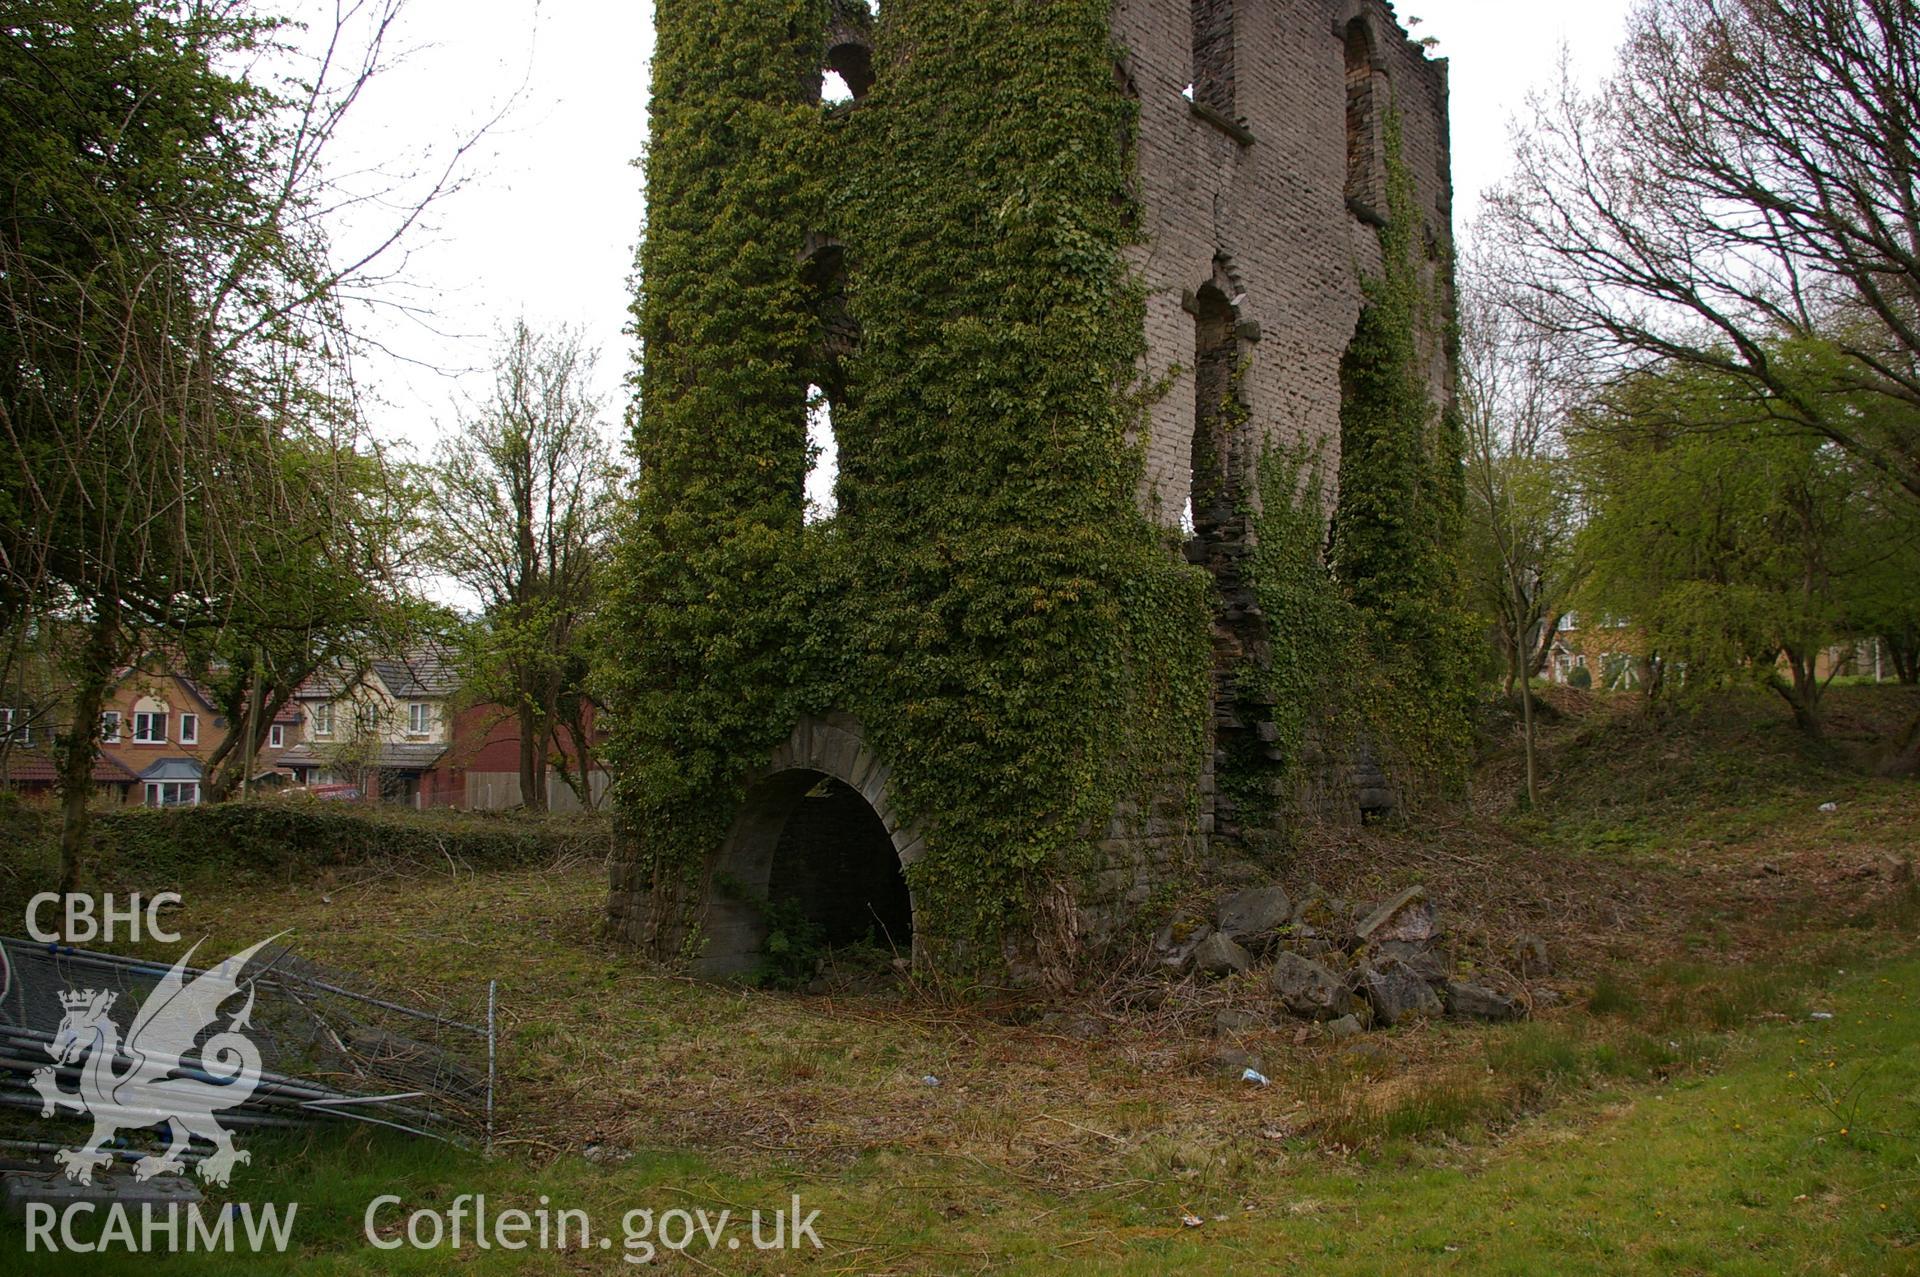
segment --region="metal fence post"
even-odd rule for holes
[[[487,1038],[488,1060],[485,1125],[486,1150],[490,1153],[492,1149],[496,1069],[496,1000],[497,980],[489,980],[487,1018]]]

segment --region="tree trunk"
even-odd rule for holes
[[[241,781],[247,769],[244,726],[230,732],[208,758],[206,764],[207,780],[203,782],[202,799],[204,803],[224,802],[239,790]],[[256,760],[271,731],[271,727],[291,698],[292,689],[275,686],[266,692],[255,724],[252,755]],[[244,724],[251,714],[242,714],[236,719],[229,711],[228,720]]]
[[[1883,638],[1884,649],[1890,659],[1899,682],[1906,685],[1920,684],[1920,642],[1904,636]]]
[[[70,724],[58,740],[57,784],[61,808],[59,893],[67,896],[77,891],[90,829],[93,767],[98,755],[99,726],[104,701],[117,661],[119,645],[118,597],[109,596],[99,599],[82,656],[83,663],[72,694]]]
[[[1522,677],[1520,681],[1526,773],[1526,799],[1528,811],[1532,811],[1538,808],[1538,773],[1535,728],[1534,701],[1530,677]]]
[[[544,733],[537,709],[523,693],[518,711],[519,741],[519,768],[523,807],[529,811],[542,812],[546,810],[545,780],[542,751]]]
[[[1662,670],[1657,658],[1650,656],[1639,656],[1634,658],[1645,704],[1650,708],[1656,703],[1660,692],[1663,678]]]
[[[1813,740],[1823,740],[1824,731],[1820,713],[1822,685],[1815,675],[1812,657],[1804,660],[1790,649],[1786,654],[1792,681],[1781,678],[1776,670],[1769,675],[1768,682],[1789,706],[1796,728]]]
[[[588,733],[587,700],[576,693],[576,697],[569,707],[570,712],[562,713],[557,707],[550,721],[555,739],[554,760],[563,780],[575,794],[584,810],[595,810],[597,805],[592,791],[593,755]],[[570,766],[568,750],[559,747],[558,733],[561,726],[566,728],[572,746]]]

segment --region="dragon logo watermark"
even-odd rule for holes
[[[30,1081],[42,1100],[42,1118],[64,1108],[91,1115],[95,1126],[86,1144],[54,1154],[71,1181],[89,1185],[95,1169],[107,1166],[114,1158],[103,1146],[121,1130],[167,1125],[171,1145],[163,1152],[142,1158],[133,1167],[137,1180],[185,1170],[182,1156],[194,1136],[213,1144],[214,1151],[199,1162],[198,1172],[206,1182],[226,1187],[235,1166],[250,1161],[215,1115],[243,1104],[260,1084],[262,1064],[257,1046],[244,1034],[254,1005],[253,986],[248,980],[245,1004],[218,1030],[221,1005],[240,993],[240,973],[271,937],[186,980],[192,948],[178,960],[140,1007],[124,1040],[111,1014],[118,995],[89,988],[60,994],[65,1014],[47,1050],[56,1064],[36,1069]],[[79,1070],[79,1090],[70,1094],[60,1088],[59,1070]],[[217,1030],[200,1041],[209,1026]]]

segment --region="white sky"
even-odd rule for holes
[[[357,104],[335,161],[402,170],[435,170],[453,145],[512,100],[510,112],[466,159],[467,186],[437,207],[384,297],[412,309],[381,308],[364,317],[363,326],[392,353],[368,358],[358,372],[373,396],[375,431],[424,453],[452,414],[456,393],[482,394],[493,334],[522,312],[535,324],[577,323],[601,351],[600,378],[609,432],[619,432],[633,347],[625,333],[632,257],[643,209],[640,172],[630,163],[643,151],[652,23],[648,0],[410,0],[396,42],[408,55]],[[1482,190],[1507,172],[1510,120],[1524,109],[1527,94],[1552,80],[1563,44],[1583,78],[1609,68],[1631,0],[1398,0],[1401,19],[1422,18],[1412,34],[1439,38],[1436,54],[1451,59],[1457,230],[1473,220]],[[332,0],[295,0],[316,23],[332,13]]]

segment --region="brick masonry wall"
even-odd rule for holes
[[[1148,421],[1142,507],[1167,526],[1179,526],[1189,496],[1196,415],[1196,296],[1223,266],[1237,314],[1245,372],[1238,393],[1248,412],[1246,456],[1257,457],[1263,445],[1317,441],[1331,477],[1339,463],[1340,365],[1364,303],[1362,280],[1380,268],[1376,228],[1348,201],[1348,31],[1357,17],[1372,38],[1372,171],[1361,185],[1377,204],[1384,196],[1384,109],[1389,102],[1400,113],[1403,149],[1436,263],[1451,248],[1451,209],[1447,65],[1407,38],[1386,0],[1234,0],[1232,14],[1233,119],[1208,118],[1183,93],[1196,77],[1195,21],[1216,31],[1223,4],[1117,0],[1113,26],[1124,55],[1120,78],[1139,101],[1138,173],[1145,237],[1132,262],[1148,291],[1146,380],[1167,384]],[[1091,946],[1111,941],[1183,860],[1224,852],[1217,839],[1249,836],[1214,789],[1209,758],[1199,826],[1190,830],[1149,796],[1118,811],[1102,845],[1103,866],[1085,882],[1078,906],[1083,939]],[[1391,801],[1390,782],[1364,753],[1353,758],[1313,747],[1300,793],[1279,796],[1275,810],[1351,822]],[[1245,708],[1226,704],[1232,680],[1223,678],[1215,733],[1258,731]],[[1437,339],[1428,351],[1435,402],[1447,403],[1455,382]],[[1244,631],[1216,643],[1229,657],[1248,646]],[[1221,628],[1244,629],[1229,598]],[[1219,561],[1217,550],[1189,557]]]
[[[1138,167],[1144,238],[1130,258],[1147,291],[1145,380],[1167,384],[1145,424],[1142,508],[1169,528],[1179,526],[1189,496],[1196,417],[1196,316],[1201,289],[1216,279],[1234,309],[1232,331],[1246,371],[1237,391],[1248,413],[1245,436],[1227,454],[1251,462],[1264,445],[1318,441],[1330,476],[1339,464],[1340,364],[1363,306],[1362,280],[1380,265],[1375,229],[1348,201],[1349,24],[1361,18],[1371,33],[1374,173],[1358,187],[1375,194],[1384,188],[1379,134],[1387,102],[1402,116],[1404,149],[1431,244],[1444,251],[1451,237],[1446,65],[1406,38],[1386,0],[1115,0],[1113,22],[1122,57],[1118,79],[1139,101]],[[1160,889],[1241,833],[1218,799],[1211,753],[1204,762],[1198,811],[1174,785],[1154,785],[1118,807],[1098,844],[1100,858],[1066,898],[1035,902],[1042,921],[1025,952],[1008,951],[1010,967],[1040,972],[1116,945]],[[774,757],[738,817],[716,866],[759,890],[769,883],[781,831],[814,772],[844,780],[872,804],[903,864],[913,863],[931,834],[895,826],[884,761],[868,752],[856,724],[807,720]],[[1367,763],[1328,754],[1285,808],[1358,820],[1365,797],[1386,783]],[[746,968],[765,928],[756,914],[709,894],[703,972],[719,975]],[[630,866],[615,865],[610,909],[617,932],[639,939],[652,892]],[[1268,635],[1224,614],[1215,638],[1222,662],[1259,648]],[[855,81],[867,74],[864,50],[851,27],[835,30],[829,60]],[[1451,395],[1454,380],[1437,345],[1430,353],[1436,398]],[[1198,58],[1222,73],[1190,103]],[[1233,588],[1212,548],[1198,554]],[[1258,721],[1230,722],[1226,730],[1257,732]],[[934,920],[916,919],[917,944]],[[1243,476],[1227,485],[1257,496]],[[1216,725],[1238,712],[1223,706]]]
[[[1259,339],[1243,344],[1248,363],[1242,391],[1258,438],[1276,441],[1323,440],[1329,467],[1338,465],[1339,366],[1362,307],[1361,280],[1380,260],[1374,229],[1347,208],[1346,26],[1355,16],[1367,20],[1374,32],[1376,102],[1392,101],[1403,116],[1404,155],[1415,176],[1423,215],[1439,243],[1451,240],[1446,64],[1407,40],[1385,0],[1238,0],[1234,7],[1235,109],[1253,140],[1249,146],[1195,113],[1182,92],[1192,80],[1192,6],[1173,0],[1116,0],[1115,31],[1140,108],[1138,163],[1146,240],[1133,261],[1148,290],[1148,380],[1180,370],[1150,414],[1142,503],[1169,527],[1177,524],[1188,495],[1194,403],[1194,320],[1182,300],[1210,280],[1219,255],[1239,289],[1239,318],[1258,327]],[[1450,393],[1451,377],[1436,367],[1436,389]]]

